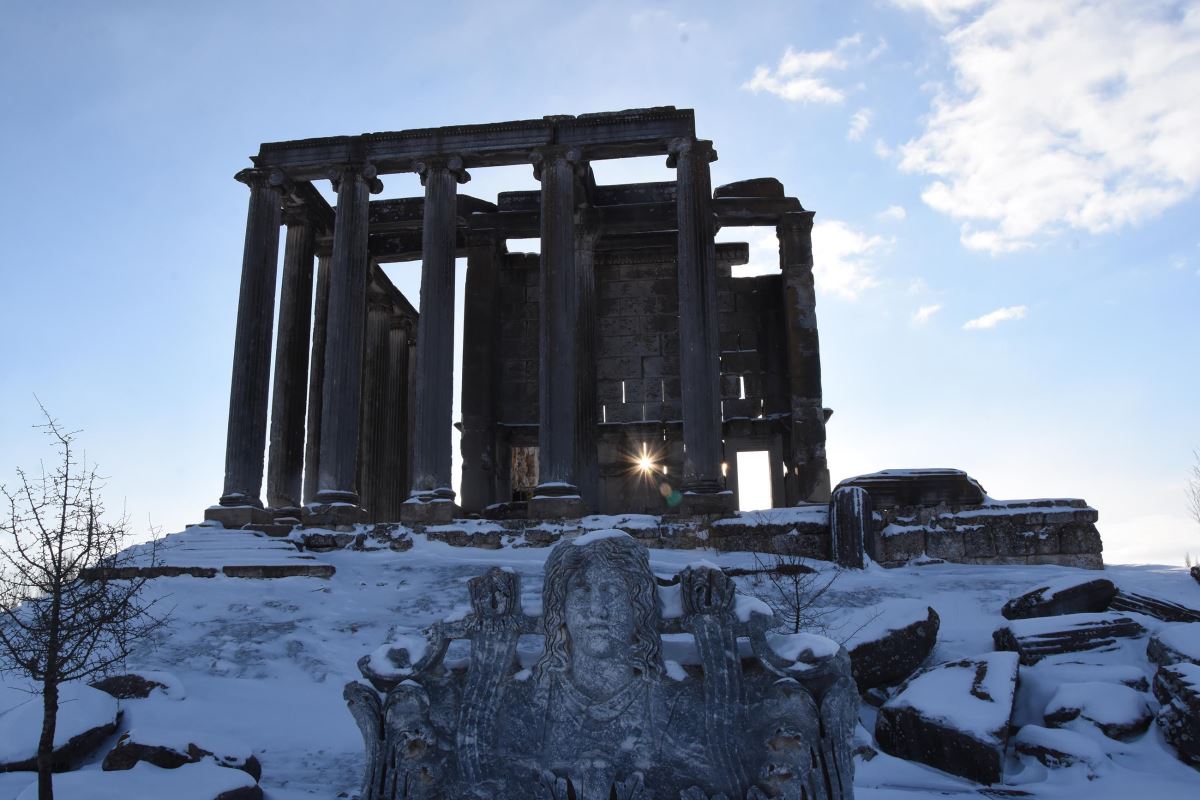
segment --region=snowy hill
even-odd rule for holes
[[[344,683],[361,678],[355,662],[386,642],[467,608],[467,580],[493,565],[509,566],[524,578],[522,603],[530,614],[540,610],[540,578],[548,547],[507,547],[495,550],[451,546],[414,534],[412,549],[400,552],[384,547],[299,553],[289,541],[199,526],[165,538],[161,552],[165,564],[216,567],[214,577],[162,577],[148,582],[148,590],[174,609],[172,627],[130,665],[131,671],[160,673],[167,686],[144,699],[120,700],[120,730],[141,739],[196,744],[213,753],[253,754],[262,765],[261,787],[271,800],[355,795],[363,763],[361,737],[341,697]],[[1147,636],[1122,640],[1109,650],[1052,657],[1022,670],[1013,726],[1038,725],[1023,736],[1066,740],[1091,760],[1053,770],[1009,747],[1001,789],[1048,798],[1194,797],[1200,792],[1200,771],[1180,763],[1156,726],[1126,742],[1110,738],[1082,718],[1042,735],[1040,712],[1055,695],[1099,695],[1084,699],[1101,706],[1122,675],[1152,679],[1156,666],[1146,658]],[[942,621],[929,665],[992,653],[994,630],[1008,622],[999,613],[1006,601],[1037,583],[1096,573],[1055,566],[930,565],[842,572],[822,599],[831,638],[849,640],[874,613],[863,609],[911,608],[910,600],[933,606]],[[857,796],[868,800],[979,795],[979,784],[880,752],[857,760]],[[1115,566],[1102,573],[1123,589],[1200,608],[1200,587],[1181,567]],[[132,773],[99,773],[109,742],[81,769],[95,772],[90,791],[69,797],[100,797],[101,781],[121,780],[121,797],[150,797],[161,772],[144,764]],[[651,566],[665,577],[702,558],[723,567],[755,568],[752,554],[652,549]],[[322,565],[336,568],[331,577],[239,578],[220,572],[228,565]],[[0,693],[0,725],[23,704],[37,700],[15,692],[12,677]],[[0,774],[0,800],[16,799],[33,780],[29,773]],[[872,738],[877,710],[864,702],[859,733],[865,755],[878,748]],[[1132,614],[1151,633],[1182,626]],[[736,579],[744,591],[760,594],[770,588],[747,575]],[[1137,703],[1158,708],[1152,694],[1134,689]],[[522,642],[521,659],[531,660],[540,643]],[[830,563],[808,562],[825,576],[835,569]],[[173,790],[173,800],[191,795]]]

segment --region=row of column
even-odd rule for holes
[[[407,332],[389,324],[380,305],[367,305],[369,195],[383,189],[371,164],[342,166],[329,174],[338,198],[332,253],[318,260],[316,315],[311,307],[314,224],[301,207],[283,208],[290,193],[286,177],[254,168],[236,176],[251,188],[235,346],[223,495],[206,516],[232,526],[271,520],[260,500],[266,425],[279,225],[287,225],[276,364],[268,501],[275,515],[329,526],[363,519],[360,479],[405,472],[395,431],[412,430],[411,490],[399,513],[408,522],[447,519],[454,511],[451,477],[454,298],[458,185],[470,179],[460,158],[438,157],[414,164],[425,188],[421,296],[415,352],[414,418],[401,426],[399,362],[408,358]],[[545,516],[573,516],[594,504],[596,494],[594,368],[595,287],[592,256],[599,229],[587,218],[577,186],[587,167],[578,149],[551,145],[531,155],[541,184],[539,485],[530,513]],[[668,164],[677,170],[679,300],[685,461],[685,511],[728,505],[733,497],[722,488],[715,250],[709,165],[716,155],[707,141],[673,140]],[[495,240],[470,243],[468,273],[472,311],[498,266]],[[490,397],[467,391],[470,373],[464,376],[464,436],[489,435]],[[465,340],[473,363],[491,363],[490,335],[470,321]],[[376,362],[368,374],[390,376],[363,389],[364,352]],[[387,488],[371,485],[366,492],[392,506]],[[307,370],[309,318],[312,325],[313,369]],[[370,466],[359,470],[360,441]]]

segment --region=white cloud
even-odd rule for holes
[[[829,84],[822,73],[847,68],[847,52],[861,44],[861,36],[857,34],[839,40],[833,49],[817,51],[796,51],[789,47],[774,70],[766,66],[757,67],[752,78],[741,86],[756,93],[765,91],[792,102],[839,103],[843,101],[846,92]]]
[[[815,223],[813,231],[814,278],[818,290],[850,300],[856,299],[861,292],[880,284],[874,275],[875,269],[873,258],[892,242],[877,235],[870,235],[854,229],[843,221],[831,220]]]
[[[881,138],[877,138],[874,145],[874,151],[877,156],[882,159],[888,159],[894,154],[894,150]]]
[[[914,323],[920,325],[927,323],[935,314],[941,310],[942,306],[939,304],[923,305],[914,313],[912,318]]]
[[[982,0],[890,0],[894,5],[909,10],[920,10],[926,13],[939,23],[946,24],[953,22],[961,14],[977,7],[981,4]]]
[[[876,215],[877,219],[885,220],[898,221],[906,219],[907,213],[905,208],[900,205],[892,205]]]
[[[870,125],[872,120],[873,112],[868,108],[861,108],[852,115],[850,122],[850,127],[847,133],[847,139],[853,141],[859,141]]]
[[[951,21],[964,9],[980,7],[981,13],[957,23],[945,35],[955,84],[938,92],[923,133],[902,147],[901,169],[934,177],[921,196],[929,206],[961,221],[961,241],[967,248],[1001,253],[1033,245],[1041,238],[1067,228],[1100,233],[1140,222],[1189,197],[1200,185],[1200,150],[1193,142],[1200,125],[1200,3],[1178,12],[1165,0],[1115,0],[1103,4],[1078,0],[989,0],[985,3],[942,0],[892,0],[905,7],[921,7],[939,19]]]
[[[995,328],[1001,322],[1026,318],[1028,310],[1025,305],[1000,308],[974,319],[970,320],[963,325],[963,330],[982,330]]]

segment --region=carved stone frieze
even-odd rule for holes
[[[472,612],[461,619],[437,623],[422,637],[411,636],[358,662],[374,689],[355,681],[344,694],[364,737],[367,760],[362,800],[396,800],[470,797],[551,800],[718,800],[781,798],[847,800],[853,797],[852,733],[856,721],[857,697],[845,649],[822,637],[805,634],[777,636],[768,633],[772,621],[765,607],[737,593],[730,579],[714,566],[696,565],[681,571],[673,584],[662,586],[651,571],[645,546],[619,531],[602,531],[559,543],[547,559],[540,616],[527,615],[521,607],[520,578],[513,572],[494,567],[469,583]],[[525,669],[517,660],[517,641],[527,633],[544,636],[543,650]],[[453,661],[446,656],[453,640],[470,640],[470,657]],[[664,659],[664,634],[670,641],[672,660]]]

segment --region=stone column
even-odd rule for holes
[[[329,252],[318,255],[310,367],[304,475],[304,501],[306,505],[313,502],[317,492],[320,457],[321,423],[323,403],[324,368],[331,260]]]
[[[668,166],[676,169],[678,228],[677,264],[678,268],[680,364],[684,448],[683,501],[680,507],[681,514],[716,513],[733,510],[734,495],[725,489],[721,471],[722,453],[722,424],[719,393],[720,368],[718,344],[717,278],[709,164],[717,158],[710,141],[678,139],[671,142]]]
[[[596,337],[596,309],[595,248],[602,232],[598,221],[586,214],[576,229],[575,245],[578,309],[578,326],[576,338],[577,404],[575,448],[575,474],[586,510],[591,514],[599,511],[599,472],[597,446]]]
[[[529,506],[529,516],[543,518],[576,517],[584,515],[585,509],[576,480],[576,436],[579,414],[576,340],[579,333],[579,289],[575,253],[575,182],[582,155],[578,149],[552,146],[534,153],[535,175],[541,182],[540,316],[539,347],[539,482]]]
[[[426,192],[423,213],[423,254],[417,344],[413,469],[410,495],[402,510],[402,520],[407,523],[448,522],[454,515],[454,493],[451,482],[455,265],[457,217],[457,185],[470,179],[459,158],[432,158],[415,164]]]
[[[821,370],[813,272],[812,239],[813,211],[785,213],[777,227],[782,275],[791,407],[791,451],[788,457],[790,473],[788,482],[791,486],[789,502],[826,502],[830,495],[830,480],[825,449],[825,414],[822,401]]]
[[[299,524],[301,515],[305,425],[305,412],[312,298],[315,227],[306,209],[301,204],[289,203],[284,210],[283,219],[287,229],[284,257],[272,399],[269,460],[267,478],[267,493],[270,510],[277,521]]]
[[[364,518],[356,485],[360,426],[361,383],[367,288],[369,278],[368,225],[369,195],[383,189],[373,165],[346,165],[332,171],[330,176],[338,195],[335,223],[326,332],[321,431],[321,450],[318,471],[318,492],[305,511],[305,525],[322,527],[352,524]]]
[[[389,369],[390,318],[392,311],[391,303],[373,288],[369,291],[364,352],[363,381],[358,482],[361,502],[368,520],[376,522],[387,521],[383,516],[387,483],[385,459],[388,445],[386,429]]]
[[[829,502],[829,514],[831,558],[841,567],[863,569],[865,551],[874,551],[873,506],[868,492],[860,487],[850,486],[837,489]]]
[[[239,528],[248,523],[268,523],[272,517],[263,510],[260,496],[264,465],[271,355],[271,337],[273,324],[282,194],[286,180],[281,174],[255,169],[244,169],[234,177],[250,188],[250,194],[235,338],[228,421],[224,489],[218,505],[206,509],[205,518],[231,528]]]
[[[402,316],[392,316],[389,321],[387,357],[386,411],[384,437],[386,445],[384,453],[383,479],[385,502],[380,518],[390,522],[399,520],[401,506],[408,488],[408,454],[410,437],[408,431],[409,405],[408,391],[409,379],[409,342],[412,322]]]
[[[497,281],[503,243],[492,231],[482,234],[472,234],[469,243],[465,292],[461,401],[462,427],[461,450],[463,463],[461,507],[467,512],[480,512],[496,501],[496,456],[493,401],[494,347],[496,336]]]

